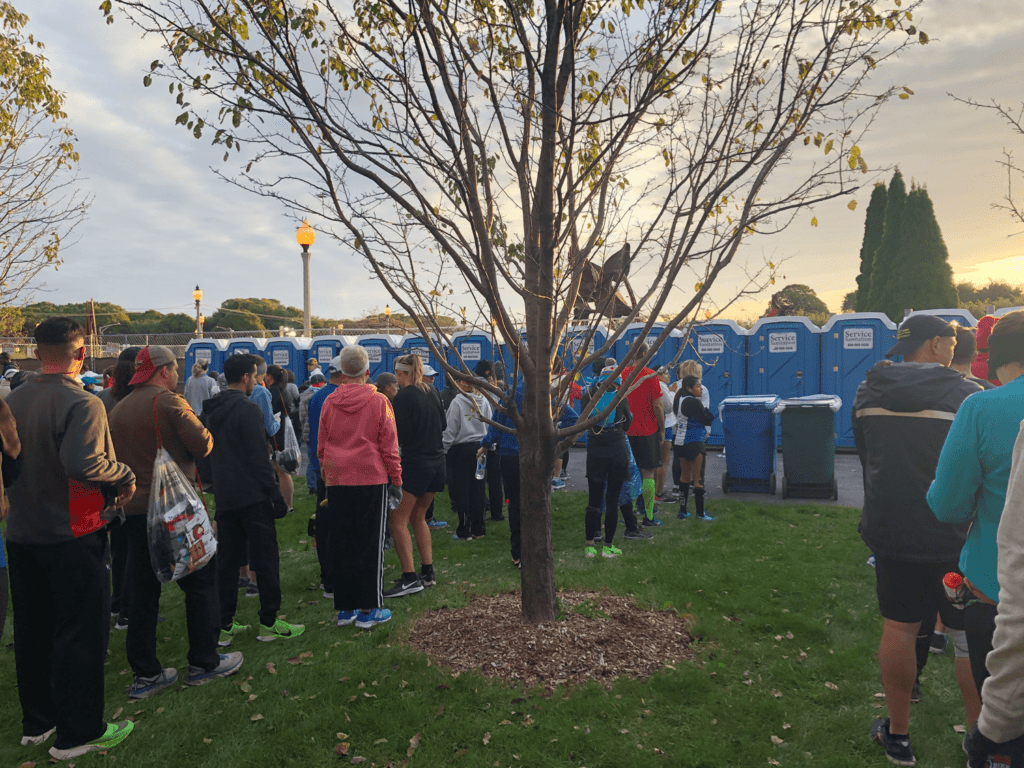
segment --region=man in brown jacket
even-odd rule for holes
[[[156,628],[161,587],[151,565],[147,533],[147,514],[153,477],[153,468],[159,445],[165,448],[188,479],[196,478],[195,460],[207,457],[213,449],[213,439],[183,397],[175,393],[178,375],[175,357],[167,347],[151,346],[143,349],[136,358],[134,375],[130,382],[135,389],[116,405],[108,417],[115,448],[122,459],[134,471],[138,490],[134,498],[125,508],[126,518],[124,527],[128,540],[132,602],[126,642],[127,658],[135,676],[128,695],[132,699],[143,699],[177,683],[178,675],[174,668],[163,668],[156,654]],[[237,672],[242,663],[242,653],[219,654],[217,648],[219,611],[215,566],[208,565],[176,581],[185,594],[186,616],[189,641],[187,685],[198,685]]]

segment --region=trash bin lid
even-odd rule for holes
[[[822,408],[826,407],[834,412],[838,412],[842,407],[842,401],[840,397],[836,395],[826,394],[818,394],[801,397],[783,399],[774,408],[776,413],[781,413],[788,408],[802,408],[813,407]]]
[[[719,411],[720,419],[725,409],[772,410],[779,404],[779,397],[776,395],[752,395],[750,396],[730,396],[722,399],[719,404]]]

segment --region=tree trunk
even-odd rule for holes
[[[554,462],[554,446],[553,435],[545,434],[544,421],[548,421],[546,431],[551,432],[550,418],[545,419],[547,411],[526,406],[525,424],[518,431],[520,471],[521,525],[522,547],[522,606],[523,620],[528,623],[556,621],[558,613],[554,583],[553,546],[551,527],[551,480]],[[527,386],[525,401],[529,401],[531,387]],[[538,400],[548,397],[545,391]]]

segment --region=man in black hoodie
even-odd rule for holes
[[[936,612],[947,607],[942,582],[944,573],[956,570],[967,526],[941,523],[930,510],[926,498],[949,427],[962,402],[981,388],[950,367],[956,344],[955,326],[931,315],[915,315],[906,319],[898,330],[896,345],[886,353],[886,357],[903,356],[904,363],[881,362],[869,370],[855,397],[853,425],[856,445],[863,467],[865,497],[859,532],[875,557],[878,602],[884,623],[879,655],[888,718],[874,721],[869,736],[884,747],[890,760],[899,765],[915,765],[909,734],[910,705],[917,679],[926,662]],[[962,618],[950,610],[947,623],[962,629]]]
[[[217,571],[221,626],[219,646],[228,646],[246,627],[234,621],[238,598],[237,577],[239,568],[248,561],[259,575],[260,619],[263,632],[257,639],[264,641],[295,637],[305,631],[301,625],[292,625],[276,617],[281,604],[278,549],[274,519],[284,516],[287,509],[268,451],[261,407],[249,399],[256,383],[257,363],[253,355],[233,355],[224,362],[227,389],[203,403],[202,422],[213,436],[214,446],[210,459],[216,481],[214,491],[218,540]]]

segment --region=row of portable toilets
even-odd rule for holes
[[[836,415],[836,447],[853,447],[852,407],[856,390],[868,371],[896,342],[896,325],[881,313],[834,314],[822,328],[803,317],[761,318],[749,331],[729,320],[716,320],[693,326],[689,340],[681,330],[673,330],[652,360],[651,367],[660,367],[676,360],[699,359],[704,370],[703,381],[711,399],[711,412],[718,414],[718,403],[727,396],[774,394],[784,399],[819,394],[839,395],[843,405]],[[198,360],[205,360],[219,372],[227,355],[252,353],[293,372],[300,385],[307,377],[306,360],[315,357],[323,371],[344,346],[358,344],[368,351],[371,381],[380,373],[393,370],[395,358],[415,353],[441,374],[442,368],[423,336],[376,334],[363,336],[322,336],[311,339],[290,337],[191,340],[185,353],[186,371]],[[459,367],[456,349],[471,370],[479,360],[501,360],[509,373],[515,368],[508,346],[494,343],[490,334],[469,331],[452,334],[452,348],[446,349],[449,366]],[[619,360],[638,341],[655,341],[664,330],[663,324],[656,324],[644,338],[644,322],[628,326],[608,354]],[[568,368],[578,358],[591,328],[571,328],[559,352]],[[975,318],[964,309],[938,309],[913,313],[934,315],[972,328],[978,324]],[[708,443],[721,446],[725,439],[720,419],[715,419]],[[606,328],[597,328],[587,351],[602,347],[610,334]],[[445,386],[443,374],[434,379],[439,390]],[[999,316],[1013,309],[997,311]]]

